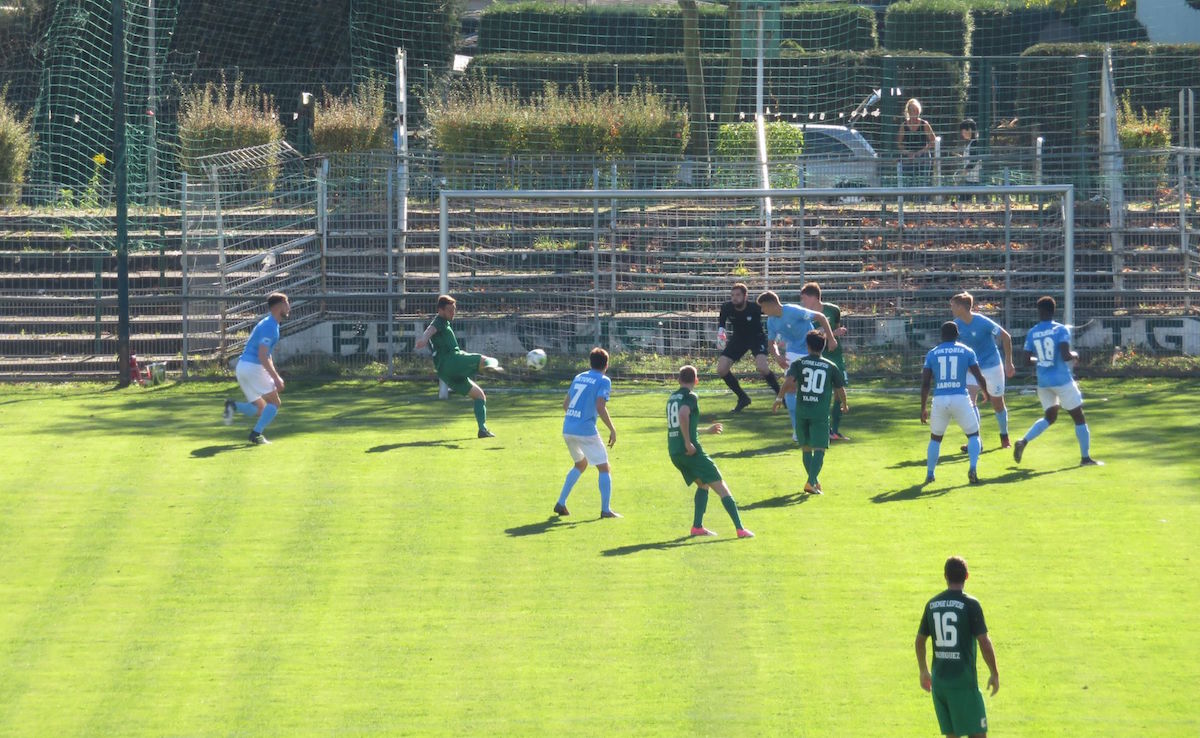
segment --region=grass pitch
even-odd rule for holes
[[[1200,676],[1200,592],[1195,579],[1200,536],[1200,463],[1196,455],[1195,381],[1083,382],[1098,468],[1079,468],[1076,441],[1066,416],[1029,447],[1019,468],[997,446],[991,411],[984,418],[983,486],[969,488],[956,433],[948,434],[937,483],[922,489],[927,429],[917,421],[918,396],[854,388],[843,430],[855,440],[833,447],[822,475],[826,496],[804,498],[801,458],[764,393],[744,415],[729,417],[730,395],[702,395],[702,415],[728,423],[724,436],[704,438],[758,538],[740,541],[715,498],[705,519],[722,537],[687,540],[692,500],[665,455],[664,387],[616,382],[610,407],[620,435],[613,455],[616,520],[600,520],[594,469],[578,483],[563,521],[549,515],[570,460],[560,440],[560,394],[492,392],[488,407],[496,439],[476,440],[469,402],[437,402],[429,385],[290,384],[268,447],[245,446],[246,422],[221,426],[221,402],[233,385],[190,385],[118,392],[92,386],[7,387],[0,411],[6,446],[0,484],[0,736],[593,735],[936,735],[930,698],[919,689],[912,645],[922,604],[940,589],[944,557],[961,553],[972,566],[967,590],[982,601],[998,654],[1002,690],[986,703],[995,736],[1184,736],[1200,731],[1193,693]],[[1013,392],[1009,403],[1015,439],[1041,414],[1035,396]]]

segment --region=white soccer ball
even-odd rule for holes
[[[544,368],[547,362],[547,353],[542,349],[539,348],[529,351],[526,357],[527,364],[531,370],[539,371]]]

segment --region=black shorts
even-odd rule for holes
[[[748,351],[752,353],[752,356],[763,355],[767,355],[767,343],[765,335],[751,338],[730,340],[721,352],[721,356],[726,357],[735,362],[741,359]]]

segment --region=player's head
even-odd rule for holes
[[[290,304],[286,294],[279,292],[274,292],[269,295],[267,299],[268,310],[277,320],[288,317],[290,310]]]
[[[438,295],[436,306],[436,310],[438,314],[447,319],[452,319],[456,312],[456,300],[452,297],[448,295]]]
[[[942,324],[940,332],[942,342],[952,342],[958,340],[959,332],[957,324],[953,321],[948,321]]]
[[[944,574],[947,584],[952,585],[963,585],[969,576],[968,572],[967,563],[962,557],[956,556],[952,556],[946,560],[944,567]]]
[[[922,106],[919,100],[915,98],[910,98],[905,105],[905,112],[907,117],[911,119],[919,118],[922,111]]]
[[[1053,319],[1056,311],[1056,302],[1054,298],[1049,296],[1043,296],[1037,300],[1036,305],[1039,317],[1043,321]]]
[[[748,289],[746,284],[738,282],[734,284],[731,289],[731,302],[739,308],[745,306],[748,296]]]
[[[826,345],[826,341],[822,332],[817,330],[812,330],[807,333],[805,338],[806,344],[810,352],[814,354],[820,354],[824,349]]]
[[[973,140],[977,138],[978,134],[976,122],[971,118],[967,118],[959,123],[960,138],[964,140]]]
[[[607,369],[609,361],[609,355],[607,351],[600,347],[596,347],[591,350],[589,357],[589,362],[591,369],[603,372]]]
[[[678,378],[681,386],[690,388],[695,386],[698,381],[697,369],[691,365],[684,365],[679,371]]]
[[[801,288],[801,303],[803,307],[812,310],[819,310],[821,306],[821,289],[819,284],[815,282],[808,282]]]
[[[782,313],[782,304],[778,296],[775,292],[767,290],[760,294],[756,299],[757,304],[760,306],[764,314],[774,317],[779,317]]]
[[[957,318],[966,318],[972,311],[974,304],[974,298],[969,292],[963,291],[951,297],[950,304],[952,314]]]

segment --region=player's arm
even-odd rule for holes
[[[928,423],[928,411],[927,409],[928,399],[932,384],[933,372],[929,367],[925,367],[922,372],[921,403],[920,419],[923,424]]]
[[[796,391],[796,377],[789,373],[785,376],[785,380],[779,392],[774,401],[772,409],[772,413],[776,412],[780,405],[784,403],[785,396]]]
[[[985,662],[989,669],[990,674],[987,685],[990,689],[991,695],[995,695],[999,689],[999,677],[994,648],[989,636],[986,632],[976,637],[980,652]]]
[[[1059,351],[1061,356],[1065,362],[1070,363],[1078,360],[1079,356],[1077,352],[1072,351],[1069,343],[1064,341],[1058,344]]]
[[[725,326],[727,321],[731,316],[732,308],[731,303],[725,303],[722,307],[719,315],[717,331],[717,343],[719,348],[723,348],[723,344],[727,343],[727,335]]]
[[[278,373],[275,367],[269,350],[266,344],[260,344],[258,350],[258,356],[260,363],[268,372],[275,384],[277,390],[282,390],[284,387],[284,381]]]
[[[570,406],[570,398],[571,394],[569,388],[564,397],[563,404],[563,410],[564,412],[568,410]]]
[[[690,407],[685,404],[680,404],[678,413],[680,432],[685,448],[685,454],[690,456],[696,454],[696,449],[690,438],[691,432],[690,433],[692,419]]]
[[[1015,376],[1016,371],[1013,359],[1013,350],[1012,335],[1006,330],[1000,327],[1000,334],[1001,344],[1005,359],[1005,365],[1004,370],[1006,378],[1011,378]]]
[[[435,323],[431,323],[416,341],[415,348],[422,349],[428,345],[430,340],[439,330]]]
[[[769,343],[771,354],[775,361],[782,369],[787,370],[789,367],[784,353],[781,349],[782,341],[772,340]]]
[[[978,364],[971,364],[968,368],[971,374],[975,377],[982,392],[985,400],[989,399],[988,387],[980,369]]]
[[[821,312],[816,312],[814,318],[821,327],[827,338],[827,350],[831,351],[837,348],[837,341],[830,323],[827,317]]]
[[[931,691],[931,676],[927,666],[926,653],[926,642],[928,639],[928,635],[919,632],[914,643],[915,652],[919,667],[919,679],[921,688],[927,692]]]
[[[603,397],[597,397],[596,402],[596,407],[597,415],[607,427],[609,431],[608,447],[613,447],[616,441],[617,433],[608,413],[607,406],[607,400]]]
[[[849,409],[846,391],[844,387],[835,387],[835,399],[839,402],[842,413],[848,413],[850,408]]]
[[[836,316],[839,326],[834,333],[839,337],[844,336],[848,334],[848,329],[843,325],[841,323],[843,315],[839,307],[836,311]]]

